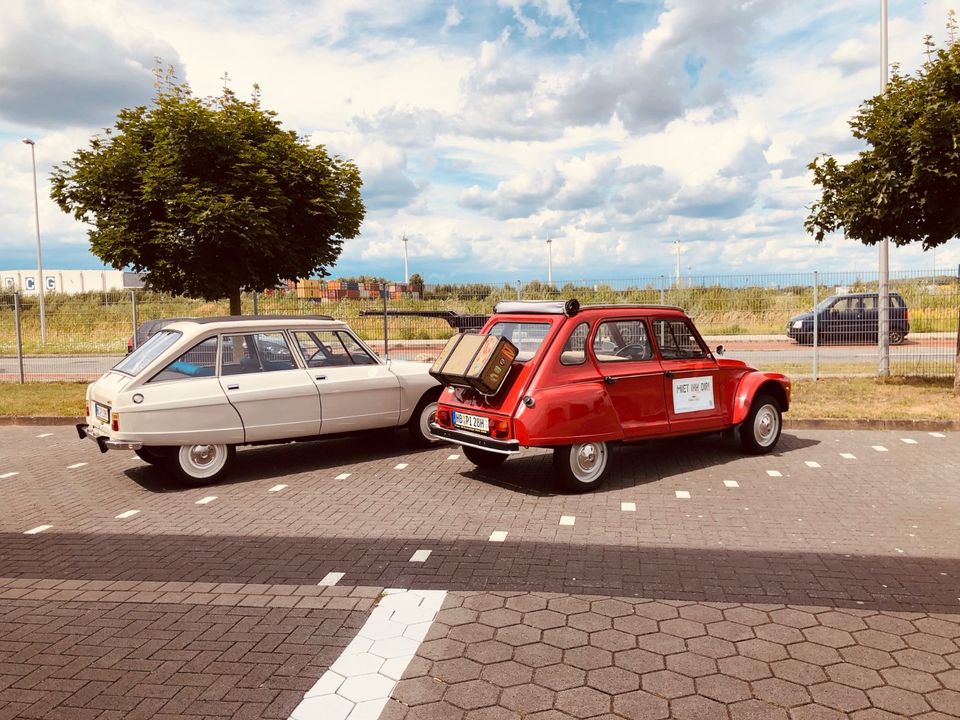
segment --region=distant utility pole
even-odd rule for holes
[[[552,238],[548,238],[546,242],[548,257],[548,285],[552,286],[553,282],[552,277]]]
[[[889,245],[888,238],[884,237],[880,242],[879,255],[879,280],[878,315],[879,325],[878,329],[879,361],[878,375],[883,376],[889,376],[890,372],[889,343]],[[881,0],[881,92],[885,93],[888,81],[888,0]]]
[[[408,255],[407,246],[408,240],[404,234],[402,237],[403,248],[404,252],[404,282],[406,285],[409,281],[408,262]]]
[[[681,251],[680,238],[675,238],[676,266],[675,272],[676,278],[676,285],[679,289],[681,281],[681,267],[680,263]]]

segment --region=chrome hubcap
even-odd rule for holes
[[[430,428],[430,423],[434,423],[436,419],[437,403],[432,403],[425,408],[420,417],[421,433],[427,438],[433,440],[435,438]]]
[[[775,410],[771,406],[766,405],[758,412],[755,422],[755,435],[757,442],[761,445],[765,446],[770,444],[776,436],[778,429],[778,419]]]
[[[596,464],[598,458],[595,446],[592,444],[587,444],[580,447],[577,453],[577,464],[581,471],[588,472],[592,470]]]
[[[190,459],[196,466],[203,467],[208,465],[216,458],[216,450],[214,446],[208,445],[198,445],[192,447],[190,451]]]
[[[604,473],[607,461],[607,452],[605,443],[587,443],[580,445],[572,446],[570,458],[572,472],[578,481],[585,483],[593,482]]]

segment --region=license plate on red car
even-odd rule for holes
[[[452,417],[454,427],[467,430],[478,433],[489,434],[489,418],[472,415],[460,412],[453,412]]]

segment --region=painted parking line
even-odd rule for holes
[[[636,512],[636,504],[633,502],[621,502],[620,509],[624,512]]]
[[[270,492],[278,492],[288,487],[288,485],[284,484],[279,484],[272,487],[267,491]]]
[[[87,465],[87,463],[85,462],[80,462],[67,466],[66,470],[67,469],[76,469]]]
[[[845,459],[851,460],[855,460],[856,456],[850,453],[840,453],[840,456]]]
[[[341,572],[329,572],[319,581],[318,586],[334,586],[344,577],[345,573]]]
[[[725,487],[732,488],[739,488],[739,484],[738,481],[732,480],[725,480],[724,483]]]
[[[447,459],[450,460],[457,460],[461,457],[460,456],[459,454],[450,454]]]
[[[45,524],[47,525],[41,525],[26,531],[22,534],[31,535],[37,534],[47,530],[53,527],[52,525]]]
[[[410,558],[409,562],[424,562],[428,559],[432,552],[431,550],[425,549],[419,549]]]
[[[446,597],[446,591],[387,589],[363,626],[337,659],[311,689],[306,692],[304,698],[290,715],[292,720],[377,720],[396,686],[429,630]]]
[[[910,438],[901,438],[901,441],[906,444],[914,445],[918,444],[918,441],[914,439]]]
[[[768,476],[773,477],[782,477],[782,473],[780,471],[774,470],[767,470],[766,472]]]
[[[508,531],[493,531],[490,536],[489,539],[490,542],[504,542],[508,535]]]
[[[870,446],[876,451],[879,452],[887,452],[888,450],[885,446],[879,445]]]
[[[19,474],[19,472],[15,471],[11,471],[13,472],[9,472],[2,474],[0,474],[0,479],[6,479],[12,477],[13,477]]]
[[[210,503],[217,499],[217,496],[207,496],[195,502],[195,504],[201,505],[205,505]]]
[[[928,434],[932,437],[939,438],[943,438],[946,436],[942,433],[938,432],[930,432]]]
[[[352,473],[342,473],[335,477],[336,480],[344,480],[350,477]]]
[[[53,433],[48,433],[43,433],[36,436],[38,438],[45,438],[53,435]]]
[[[575,516],[567,516],[565,515],[560,517],[559,525],[564,526],[574,526],[576,520]]]
[[[674,492],[677,499],[690,499],[691,496],[689,491],[682,490],[678,490]]]
[[[805,461],[805,465],[808,467],[813,468],[820,468],[821,466],[818,462],[814,461]]]
[[[115,517],[115,519],[126,519],[140,513],[140,510],[134,509],[135,510],[130,510],[123,512]]]
[[[399,463],[393,468],[397,470],[402,470],[408,467],[408,463]]]

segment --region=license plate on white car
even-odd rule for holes
[[[98,403],[94,403],[95,417],[102,422],[109,424],[110,422],[110,407],[101,405]]]
[[[453,416],[453,425],[458,428],[485,434],[489,434],[489,419],[485,417],[476,416],[454,411]]]

